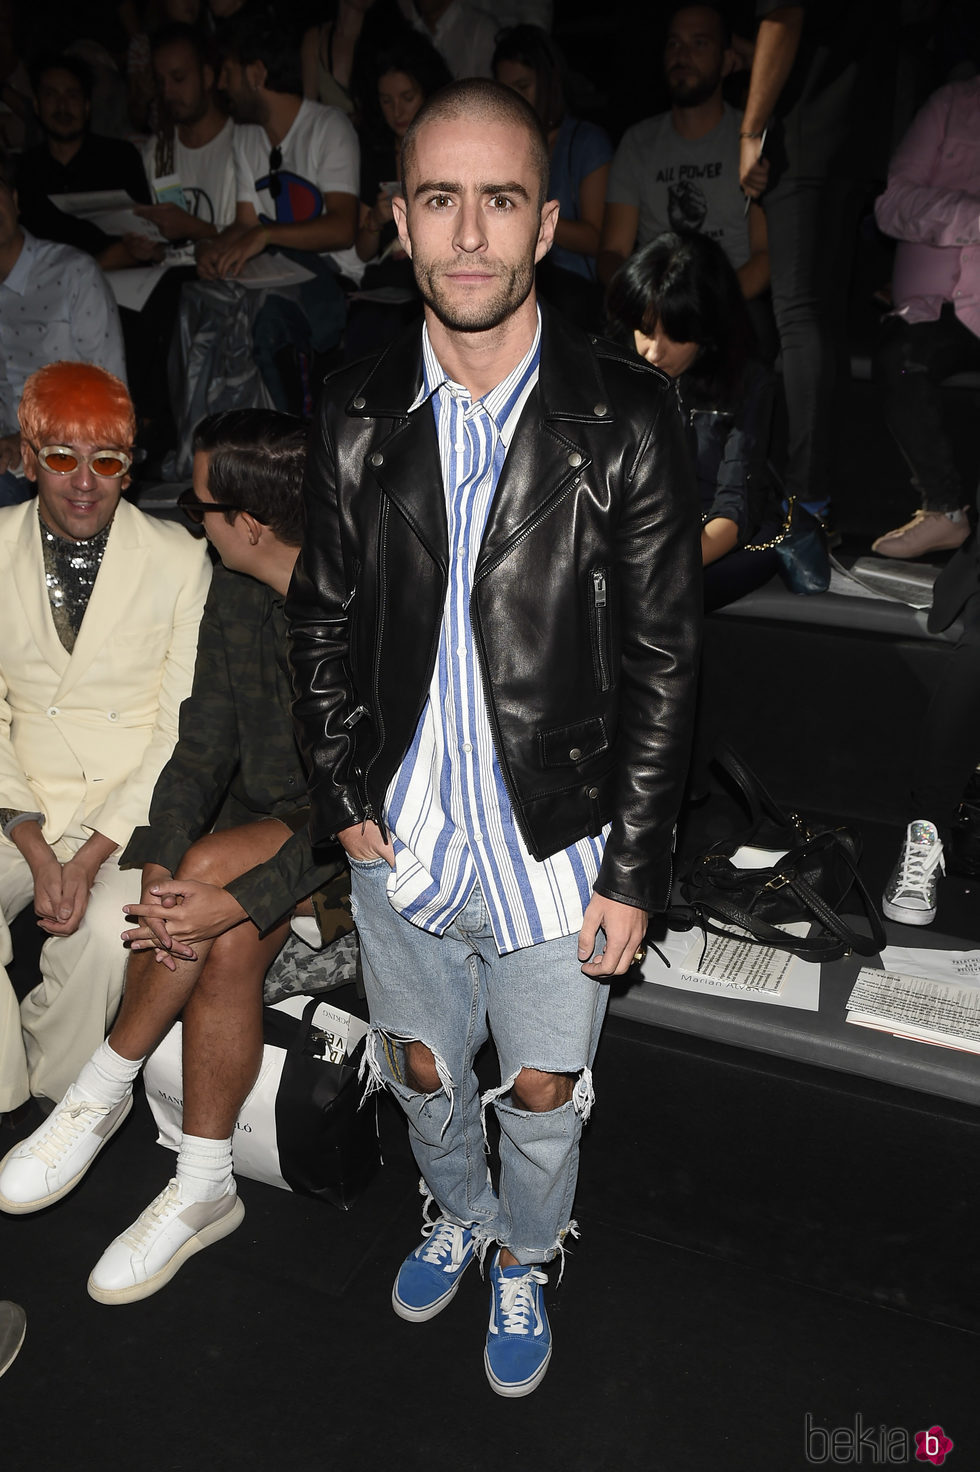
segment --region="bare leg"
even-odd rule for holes
[[[229,1137],[242,1102],[254,1082],[261,1055],[261,988],[265,973],[288,936],[288,920],[261,939],[254,925],[248,920],[212,940],[195,944],[196,961],[177,959],[173,973],[153,960],[153,952],[132,953],[123,1004],[108,1041],[121,1057],[137,1059],[153,1049],[178,1015],[183,1012],[184,1129],[187,1133],[215,1139]],[[278,851],[291,831],[275,819],[210,834],[191,847],[175,876],[222,886]]]

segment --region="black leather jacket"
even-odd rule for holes
[[[613,823],[596,889],[609,897],[651,910],[665,907],[669,888],[672,835],[689,753],[701,611],[699,508],[676,397],[671,381],[639,359],[544,314],[540,375],[509,448],[486,525],[474,579],[471,619],[495,747],[517,822],[533,856],[542,859]],[[327,380],[309,454],[306,488],[307,534],[287,600],[299,739],[310,769],[315,844],[368,816],[382,822],[385,792],[416,731],[434,668],[447,580],[447,518],[431,404],[408,413],[422,378],[420,329],[414,327],[374,359],[340,370]]]

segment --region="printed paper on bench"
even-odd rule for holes
[[[887,1031],[894,1035],[980,1054],[980,987],[975,982],[943,981],[862,967],[847,1003],[847,1021]]]

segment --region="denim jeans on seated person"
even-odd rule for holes
[[[499,955],[481,890],[476,886],[461,913],[440,938],[402,918],[387,901],[388,863],[381,859],[370,862],[351,861],[352,909],[359,936],[365,988],[372,1022],[367,1061],[375,1085],[391,1088],[407,1116],[412,1147],[427,1190],[447,1217],[473,1230],[482,1253],[493,1240],[508,1248],[521,1264],[546,1262],[561,1251],[569,1228],[577,1178],[579,1139],[593,1101],[591,1069],[608,998],[608,988],[582,973],[577,957],[577,934]],[[516,1107],[510,1090],[522,1067],[576,1077],[572,1100],[552,1111],[537,1113]],[[419,1039],[433,1052],[442,1088],[434,1094],[419,1094],[406,1083],[404,1044]],[[498,1056],[501,1084],[481,1097],[473,1063],[490,1029]],[[501,1129],[499,1198],[494,1192],[488,1171],[483,1113],[492,1102]]]

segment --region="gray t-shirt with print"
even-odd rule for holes
[[[682,138],[675,130],[670,112],[644,120],[626,131],[615,153],[607,189],[607,202],[634,205],[639,209],[637,249],[665,231],[700,231],[719,241],[736,270],[750,255],[745,200],[739,186],[739,134],[742,115],[726,104],[719,124],[707,134],[694,141]]]

